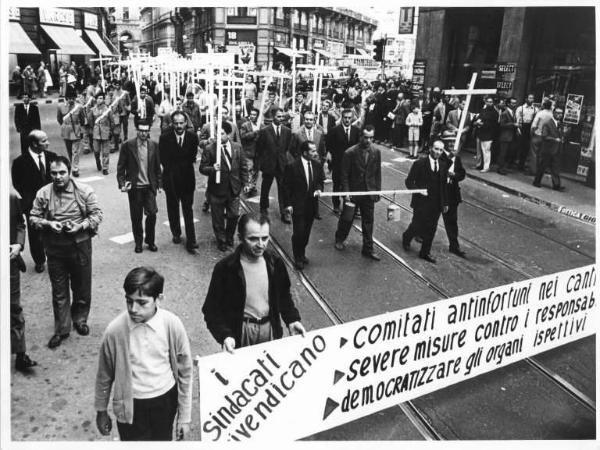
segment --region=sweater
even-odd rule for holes
[[[118,422],[131,424],[133,420],[133,396],[131,374],[131,363],[129,355],[129,339],[128,312],[124,311],[115,318],[106,328],[102,341],[99,353],[99,361],[95,387],[95,401],[94,405],[96,411],[107,411],[111,389],[114,384],[113,404],[113,412]],[[191,423],[192,383],[193,371],[191,353],[188,337],[181,320],[174,314],[163,309],[164,317],[168,335],[170,364],[176,381],[178,392],[178,423]]]

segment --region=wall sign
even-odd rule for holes
[[[66,9],[50,7],[40,7],[39,10],[40,18],[40,22],[49,24],[64,25],[74,26],[74,11],[70,9]]]

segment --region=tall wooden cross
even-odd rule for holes
[[[466,95],[466,103],[462,113],[454,145],[454,150],[458,149],[461,136],[466,119],[466,116],[469,112],[469,107],[472,95],[483,95],[496,94],[498,89],[476,89],[474,88],[478,73],[474,72],[472,76],[468,89],[450,89],[442,91],[446,95]]]
[[[323,79],[323,75],[328,74],[335,74],[337,69],[327,66],[326,66],[319,61],[319,55],[316,55],[316,59],[315,64],[299,64],[298,67],[306,70],[313,75],[313,93],[312,110],[316,115],[317,107],[317,103],[319,103],[321,98],[322,85]]]

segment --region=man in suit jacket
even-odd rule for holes
[[[223,121],[221,128],[221,147],[218,151],[221,151],[221,163],[217,164],[217,143],[211,143],[203,151],[199,169],[202,174],[208,176],[207,196],[210,203],[213,228],[219,250],[226,251],[233,246],[234,235],[239,215],[240,201],[239,197],[243,186],[247,181],[247,172],[242,153],[241,145],[230,141],[229,135],[232,131],[230,122]],[[220,170],[220,183],[216,184],[216,174]]]
[[[304,140],[300,146],[301,157],[296,159],[293,163],[286,166],[284,176],[284,192],[286,209],[291,213],[293,226],[292,245],[295,265],[298,270],[302,270],[308,261],[304,252],[308,242],[318,203],[318,199],[313,193],[322,191],[324,187],[324,176],[322,166],[318,159],[318,154],[316,144],[309,140]]]
[[[295,158],[299,158],[301,155],[301,147],[304,141],[309,141],[315,143],[317,150],[317,156],[321,162],[323,161],[326,155],[325,148],[325,137],[321,129],[315,125],[315,114],[311,111],[306,111],[304,114],[304,124],[300,127],[298,131],[292,134],[292,138],[290,142],[289,153]]]
[[[465,252],[461,250],[458,240],[458,228],[457,217],[458,205],[462,200],[459,183],[465,179],[466,173],[460,157],[458,155],[458,150],[454,150],[454,145],[449,148],[444,148],[444,152],[439,159],[444,162],[447,168],[447,178],[446,185],[448,210],[442,213],[445,228],[449,243],[449,251],[460,257],[465,258]]]
[[[553,118],[543,124],[541,133],[542,141],[539,163],[533,185],[537,187],[541,187],[541,180],[546,169],[549,168],[551,173],[553,190],[564,191],[565,189],[561,184],[559,173],[559,154],[561,145],[564,141],[563,133],[560,127],[560,123],[563,117],[563,110],[560,108],[555,108],[553,112]]]
[[[256,147],[256,143],[258,139],[260,127],[257,120],[259,115],[259,110],[256,108],[251,108],[249,115],[249,119],[240,126],[240,134],[243,152],[244,157],[248,173],[248,183],[246,187],[246,194],[249,196],[253,196],[257,194],[256,184],[258,173],[258,165]]]
[[[499,121],[499,135],[498,139],[500,147],[500,151],[498,157],[498,165],[497,172],[502,175],[507,175],[506,167],[511,156],[512,151],[516,140],[518,125],[513,107],[516,108],[516,100],[512,99],[508,99],[509,105],[504,102],[500,103],[501,111]]]
[[[333,190],[338,192],[343,190],[341,179],[342,162],[345,151],[358,143],[361,133],[359,128],[351,125],[352,119],[352,111],[346,108],[342,113],[341,123],[333,128],[327,135],[326,141],[327,141],[326,147],[329,155],[328,159],[332,174]],[[334,196],[332,200],[334,212],[338,213],[340,210],[340,197]]]
[[[363,130],[359,144],[351,147],[344,154],[342,164],[342,188],[344,192],[355,191],[381,191],[381,158],[379,150],[372,145],[375,131],[374,126],[368,125]],[[347,196],[344,200],[353,202],[360,211],[361,215],[363,244],[362,255],[378,262],[380,258],[373,250],[374,204],[380,199],[380,195],[362,195],[353,197]],[[342,251],[345,247],[344,242],[349,233],[352,223],[347,221],[340,220],[335,235],[335,248]]]
[[[324,135],[327,136],[330,131],[336,126],[336,118],[334,114],[330,112],[331,104],[331,100],[326,99],[322,101],[321,106],[321,110],[318,115],[317,123],[323,130]]]
[[[117,177],[118,185],[122,192],[128,192],[131,222],[135,243],[135,252],[140,254],[143,250],[142,245],[144,238],[144,228],[142,224],[143,213],[146,215],[145,228],[145,241],[151,251],[156,252],[155,237],[156,214],[158,210],[156,200],[156,194],[160,191],[162,184],[159,152],[157,143],[149,139],[150,131],[150,122],[142,120],[136,122],[137,137],[129,140],[122,144],[117,167]]]
[[[174,111],[171,115],[171,122],[174,128],[160,135],[159,143],[160,161],[163,167],[162,179],[166,197],[168,217],[172,236],[172,241],[177,244],[181,243],[180,202],[184,220],[186,236],[186,249],[193,254],[198,247],[196,240],[192,207],[196,183],[194,167],[198,150],[198,137],[196,133],[187,129],[187,119],[184,111]]]
[[[491,149],[493,141],[496,137],[499,116],[494,106],[494,98],[490,96],[486,96],[484,105],[473,124],[477,129],[477,169],[484,173],[489,171],[491,160]]]
[[[282,110],[278,108],[274,112],[272,124],[261,129],[256,143],[257,157],[262,174],[262,178],[260,200],[260,211],[266,215],[269,207],[269,194],[274,178],[277,182],[279,209],[281,220],[285,223],[291,223],[291,217],[285,212],[283,194],[283,175],[285,167],[291,161],[292,157],[288,152],[289,145],[291,140],[291,130],[282,124],[284,118],[284,114]]]
[[[131,110],[134,115],[134,125],[141,119],[146,119],[151,125],[154,119],[155,107],[153,100],[147,94],[147,89],[145,85],[140,86],[140,91],[139,96],[134,98],[131,103]]]
[[[471,122],[470,113],[464,110],[466,103],[465,99],[460,99],[456,109],[450,111],[446,120],[446,132],[451,133],[455,136],[457,135],[460,122],[462,115],[466,114],[465,120],[462,131],[460,140],[458,146],[457,155],[459,154],[463,146],[467,139],[469,132],[471,128]]]
[[[51,182],[50,171],[50,163],[58,156],[54,153],[47,150],[49,144],[46,133],[40,130],[33,130],[28,137],[29,142],[27,152],[17,157],[13,162],[11,172],[13,185],[22,197],[21,203],[23,211],[27,219],[28,237],[30,252],[35,264],[35,270],[39,273],[43,272],[46,259],[42,239],[42,234],[31,225],[29,221],[30,212],[37,192],[43,186]]]
[[[24,103],[15,105],[14,120],[15,129],[20,133],[21,151],[22,155],[28,153],[28,136],[31,131],[35,129],[41,129],[41,122],[38,108],[36,104],[30,104],[30,96],[28,93],[24,93],[22,99]]]
[[[413,164],[405,181],[406,187],[410,189],[427,189],[427,196],[418,193],[412,194],[411,205],[413,212],[413,218],[408,228],[403,234],[402,244],[404,249],[408,251],[413,238],[417,236],[423,237],[419,257],[431,263],[437,262],[430,254],[433,239],[435,235],[440,214],[448,211],[447,188],[447,167],[445,162],[440,158],[444,150],[444,143],[440,140],[435,140],[432,145],[431,151],[428,157],[416,160]]]

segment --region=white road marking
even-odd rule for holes
[[[110,240],[116,243],[121,245],[134,241],[134,237],[132,232],[128,233],[110,238]]]
[[[180,219],[180,222],[181,226],[184,226],[185,224],[183,217],[181,215]],[[168,220],[162,223],[166,226],[169,226],[170,224],[170,222]],[[193,221],[194,223],[198,223],[199,221],[199,220],[194,218]]]
[[[104,177],[98,176],[92,176],[90,177],[80,178],[76,181],[80,181],[86,183],[100,180],[104,179]]]
[[[260,201],[260,196],[256,196],[249,198],[246,199],[244,200],[252,203],[259,203]],[[274,197],[269,196],[269,201],[274,200]]]
[[[397,157],[399,158],[394,158],[393,161],[400,162],[404,162],[409,160],[409,158],[405,157]]]
[[[385,167],[392,167],[393,165],[393,163],[387,162],[382,162],[381,165]]]

